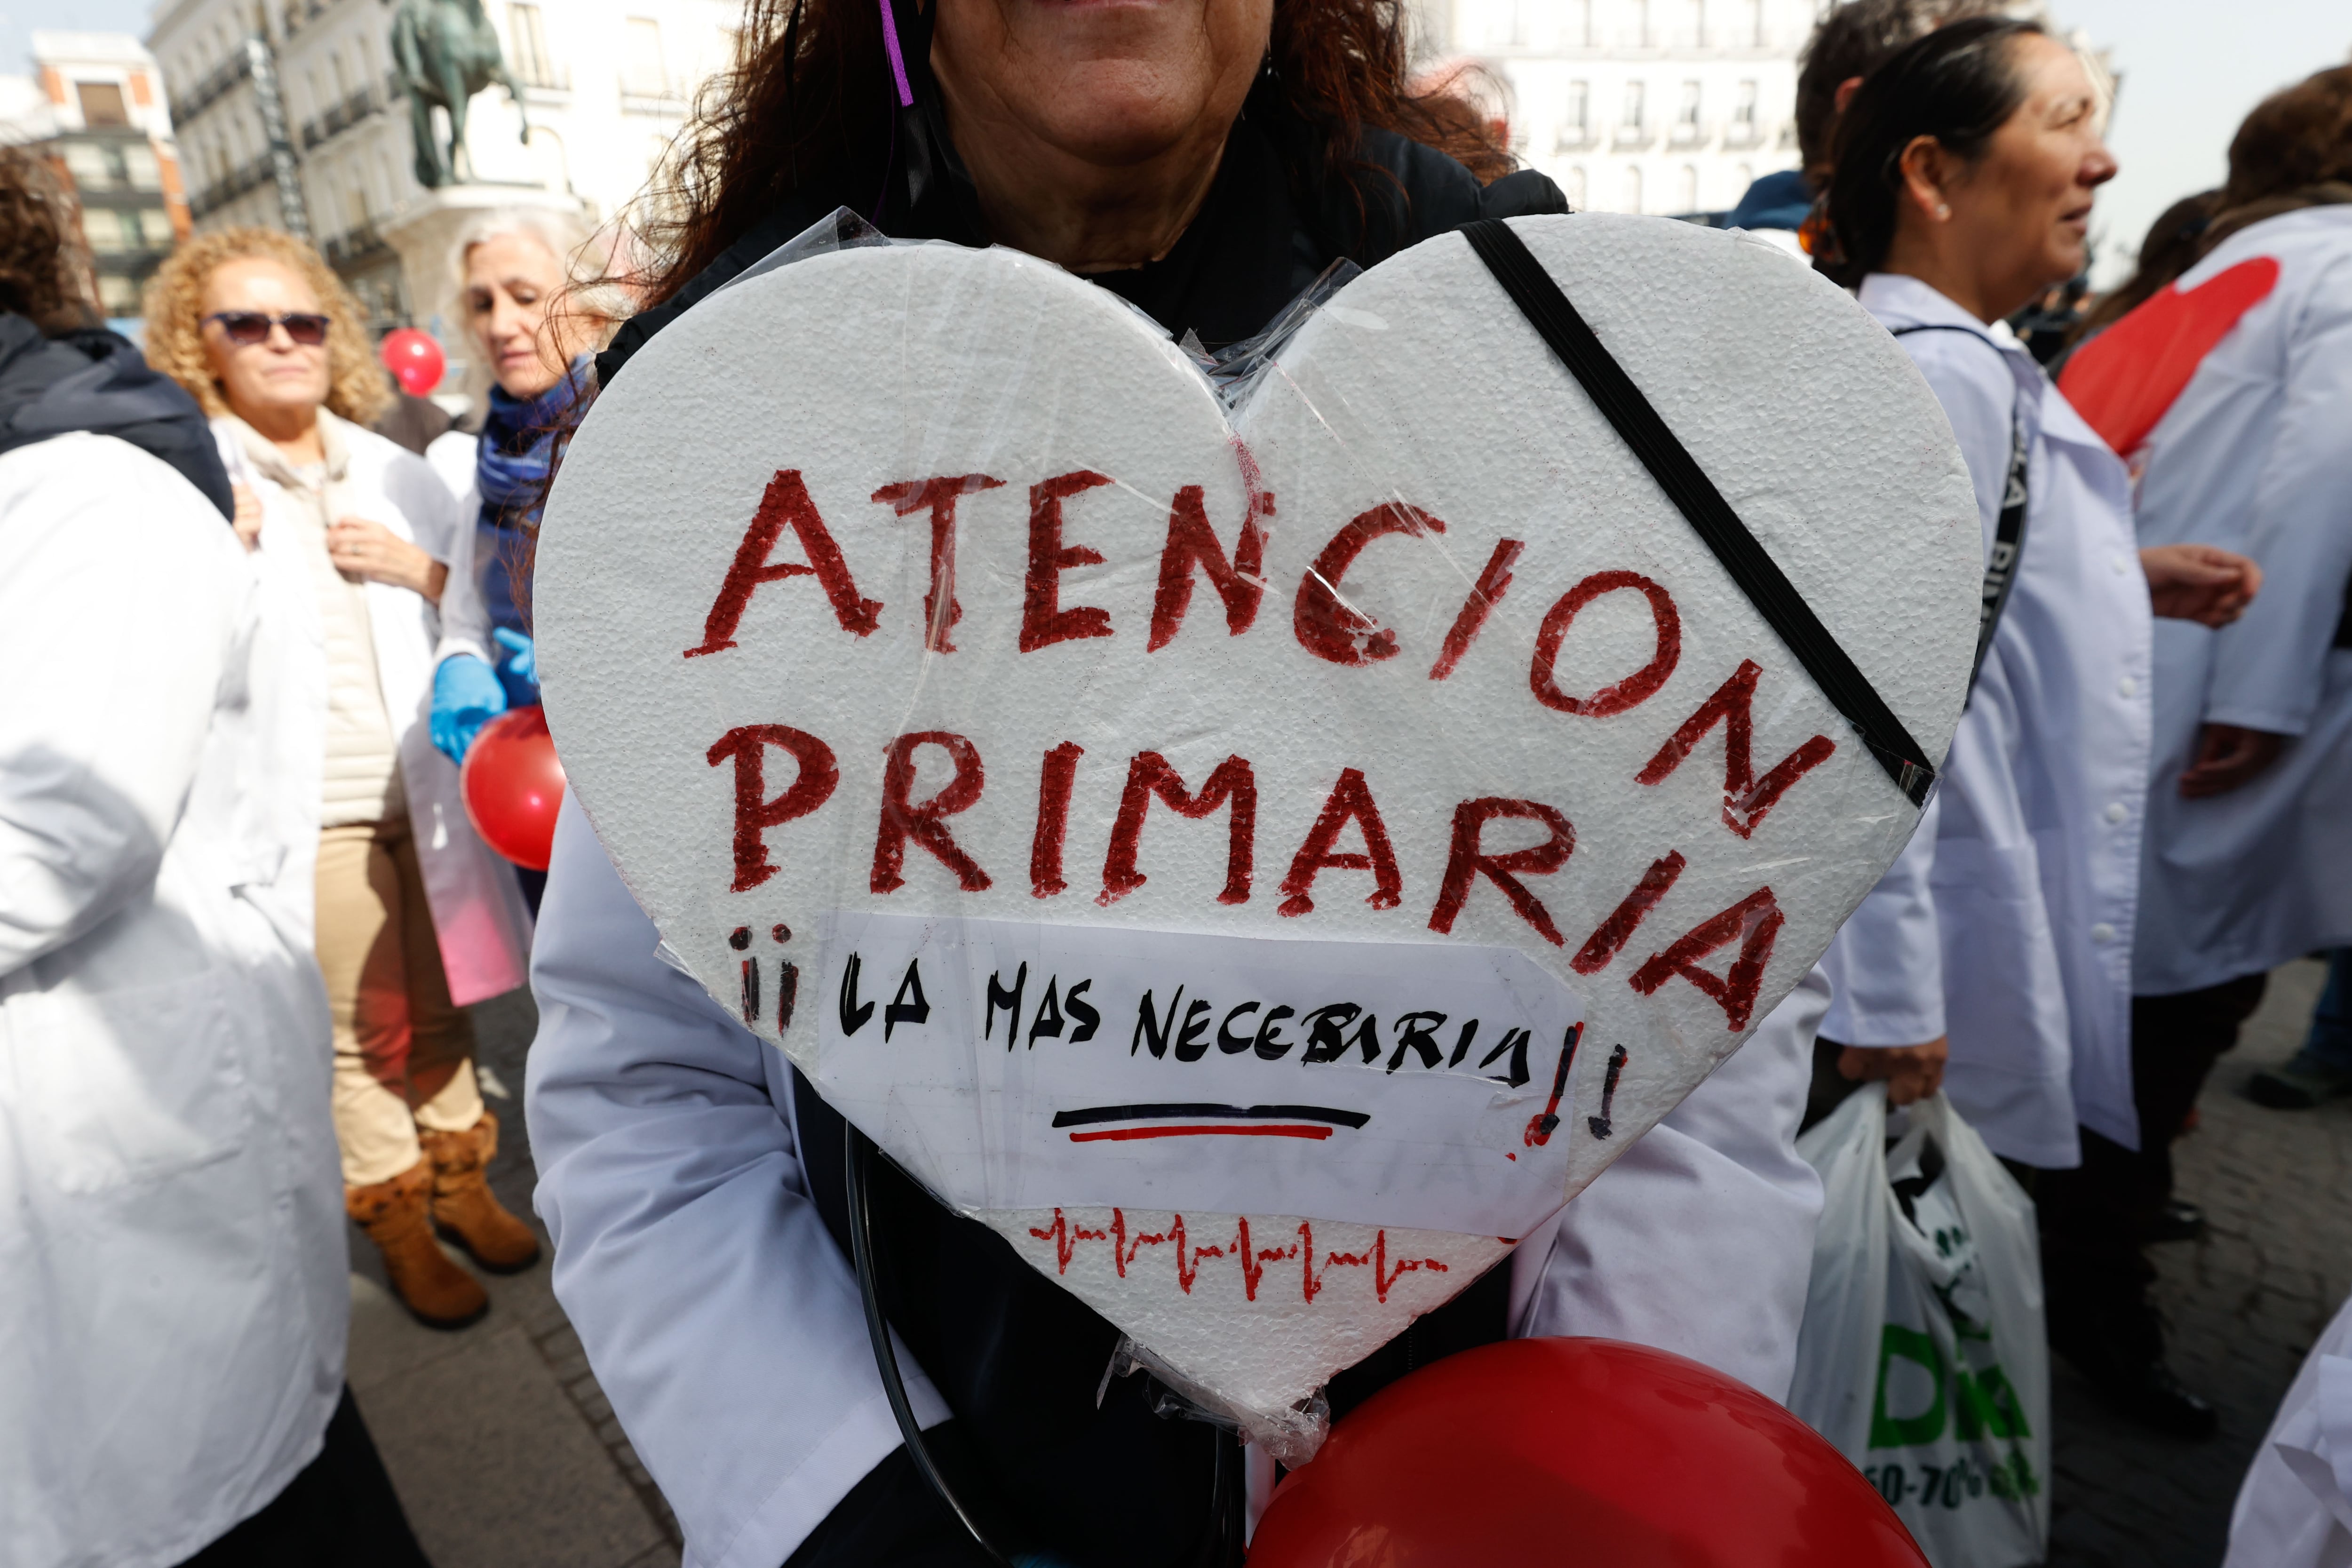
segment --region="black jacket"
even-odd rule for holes
[[[100,329],[79,330],[51,339],[22,315],[0,311],[0,453],[77,430],[113,436],[160,458],[180,472],[227,518],[235,511],[229,482],[208,424],[197,405],[177,384],[148,366],[134,345],[116,333]]]
[[[1157,1414],[1160,1392],[1146,1375],[1104,1379],[1119,1331],[1025,1263],[994,1231],[943,1208],[887,1163],[879,1163],[875,1197],[881,1299],[888,1318],[956,1415],[928,1442],[960,1493],[1006,1551],[1040,1551],[1068,1568],[1185,1568],[1237,1562],[1240,1464],[1233,1438],[1213,1426]],[[1144,268],[1094,277],[1180,337],[1190,331],[1213,348],[1254,336],[1342,256],[1366,266],[1475,218],[1567,211],[1557,186],[1529,171],[1483,186],[1457,162],[1389,132],[1368,132],[1360,152],[1370,171],[1333,190],[1293,175],[1312,165],[1307,140],[1262,82],[1234,130],[1203,210],[1165,258]],[[985,1563],[899,1452],[866,1478],[795,1554],[787,1568],[909,1568]],[[1508,1268],[1503,1266],[1332,1384],[1328,1395],[1338,1414],[1425,1361],[1505,1336]],[[929,143],[907,160],[921,171],[880,209],[878,227],[897,237],[986,244],[974,196],[937,119],[913,110],[901,122]],[[835,212],[841,203],[818,193],[783,204],[668,301],[631,320],[598,360],[599,385],[609,384],[642,344],[709,293]],[[845,1257],[849,1254],[842,1118],[795,1075],[797,1122],[810,1193]]]

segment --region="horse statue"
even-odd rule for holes
[[[498,37],[479,0],[401,0],[392,26],[392,53],[411,107],[416,179],[428,190],[442,187],[472,170],[465,153],[467,106],[471,97],[494,84],[505,87],[520,115],[523,98],[504,59]],[[434,135],[430,110],[436,103],[447,112],[450,132],[446,153]],[[527,143],[530,131],[526,121],[521,136]]]

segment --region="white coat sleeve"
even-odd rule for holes
[[[1822,963],[1836,994],[1820,1033],[1844,1045],[1885,1047],[1919,1045],[1946,1035],[1941,934],[1931,889],[1942,804],[1941,791],[1928,804],[1909,843],[1840,931]],[[1959,332],[1915,332],[1898,341],[1913,356],[1946,414],[1970,473],[1988,552],[1995,531],[2013,441],[2016,383],[2003,355],[1987,344]]]
[[[1930,884],[1941,812],[1941,794],[1930,797],[1907,844],[1836,935],[1821,963],[1835,994],[1819,1033],[1847,1046],[1885,1047],[1922,1045],[1946,1034],[1941,937]]]
[[[2287,734],[2303,734],[2320,702],[2334,635],[2346,611],[2346,584],[2352,575],[2352,257],[2336,263],[2313,293],[2306,320],[2295,323],[2274,437],[2257,477],[2246,551],[2264,570],[2260,595],[2241,620],[2217,633],[2204,720]]]
[[[625,1432],[682,1524],[688,1568],[776,1568],[854,1484],[901,1442],[875,1367],[854,1276],[810,1198],[788,1119],[772,1094],[765,1047],[687,977],[656,957],[656,931],[624,886],[574,800],[564,802],[530,968],[541,1021],[529,1060],[525,1110],[540,1173],[535,1204],[554,1241],[553,1287]],[[945,1417],[945,1408],[902,1349],[910,1393],[926,1425]]]
[[[1548,1251],[1539,1234],[1529,1237],[1514,1269],[1516,1331],[1521,1335],[1591,1335],[1645,1344],[1689,1356],[1783,1401],[1792,1380],[1822,1194],[1817,1173],[1795,1152],[1795,1139],[1810,1085],[1812,1039],[1829,999],[1829,984],[1817,967],[1763,1022],[1743,1047],[1563,1210]]]
[[[495,663],[488,613],[481,598],[476,567],[478,500],[472,479],[479,438],[453,429],[435,440],[426,458],[456,499],[456,524],[448,557],[449,576],[441,605],[441,636],[435,651],[435,664],[460,652]]]
[[[158,461],[110,438],[68,436],[23,449],[0,463],[0,978],[73,941],[151,889],[194,782],[250,582],[226,523],[189,484]]]

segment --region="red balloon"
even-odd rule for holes
[[[1696,1362],[1648,1347],[1584,1337],[1503,1342],[1450,1356],[1389,1386],[1338,1424],[1318,1456],[1277,1488],[1248,1551],[1248,1568],[1454,1568],[1464,1565],[1604,1564],[1613,1568],[1780,1568],[1793,1563],[1839,1568],[1927,1568],[1927,1562],[1881,1494],[1834,1448],[1780,1405]]]
[[[422,397],[440,384],[446,370],[446,357],[440,345],[431,335],[417,328],[402,327],[386,333],[380,345],[381,361],[406,393]]]
[[[565,778],[541,706],[533,705],[507,711],[483,727],[467,752],[461,773],[461,790],[467,816],[479,836],[494,851],[516,865],[543,871],[550,862],[555,822],[565,791]]]

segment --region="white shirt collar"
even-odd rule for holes
[[[1986,335],[2007,353],[2027,353],[2003,321],[1987,324],[1923,280],[1909,275],[1874,272],[1864,279],[1856,298],[1872,315],[1891,325],[1933,325],[1958,327]]]

